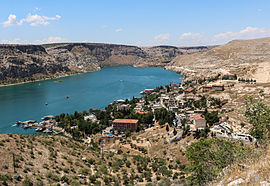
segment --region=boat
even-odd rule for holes
[[[48,115],[41,118],[43,120],[49,120],[54,118],[54,116],[52,115]]]
[[[48,128],[42,132],[46,133],[52,133],[53,131],[51,129]]]
[[[21,126],[25,129],[31,128],[30,127],[30,125],[28,124],[24,124]]]
[[[47,128],[43,127],[38,127],[38,129],[37,127],[35,131],[37,132],[41,132],[45,130]]]
[[[60,131],[53,131],[53,134],[56,135],[63,133]]]
[[[17,126],[18,125],[22,124],[22,122],[20,121],[16,121]]]

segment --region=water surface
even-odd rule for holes
[[[21,133],[25,134],[34,133],[34,130],[29,129],[25,130],[20,127],[11,127],[18,120],[24,121],[32,119],[37,120],[46,115],[56,115],[62,113],[74,113],[74,111],[79,111],[88,110],[91,108],[95,108],[102,109],[115,100],[122,99],[130,99],[134,96],[140,96],[139,92],[148,88],[154,88],[161,85],[166,85],[170,83],[177,83],[181,82],[181,76],[174,72],[165,70],[161,68],[157,68],[153,67],[149,68],[136,68],[129,66],[119,66],[115,67],[106,67],[99,71],[61,78],[57,79],[64,82],[56,82],[55,79],[4,87],[0,87],[0,133]],[[65,98],[69,95],[69,99]]]

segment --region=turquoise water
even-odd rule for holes
[[[136,68],[129,66],[119,66],[115,67],[106,67],[99,71],[67,77],[57,79],[64,82],[55,82],[55,80],[48,80],[17,85],[4,87],[0,87],[0,133],[19,133],[28,134],[36,132],[32,129],[28,129],[26,130],[20,127],[12,126],[17,120],[23,121],[33,119],[39,121],[42,116],[49,115],[55,115],[63,113],[74,113],[74,111],[79,111],[88,110],[91,108],[95,108],[102,109],[115,100],[122,99],[130,99],[134,96],[140,96],[139,92],[148,88],[154,88],[161,85],[166,85],[170,83],[177,83],[181,82],[181,76],[174,72],[165,70],[161,68]],[[69,95],[69,99],[65,98]]]

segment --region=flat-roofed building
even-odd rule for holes
[[[122,131],[122,132],[125,131],[129,131],[133,132],[137,130],[138,126],[138,120],[132,119],[116,119],[114,120],[113,121],[113,127],[115,130]]]
[[[212,90],[212,85],[204,85],[203,87],[202,85],[202,90],[203,92],[207,92],[211,90]]]
[[[191,121],[193,121],[193,126],[194,124],[195,129],[201,129],[206,127],[206,121],[204,116],[200,114],[196,114],[196,115],[191,116]]]
[[[219,85],[215,84],[217,85],[212,85],[213,90],[218,91],[224,91],[224,85]]]

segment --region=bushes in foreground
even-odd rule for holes
[[[187,149],[186,156],[189,162],[188,170],[190,174],[188,181],[190,185],[203,185],[208,182],[218,177],[218,176],[224,168],[231,164],[235,161],[241,159],[247,155],[250,151],[250,149],[240,145],[237,143],[233,143],[225,140],[219,139],[211,139],[201,138],[200,140],[191,144]]]

